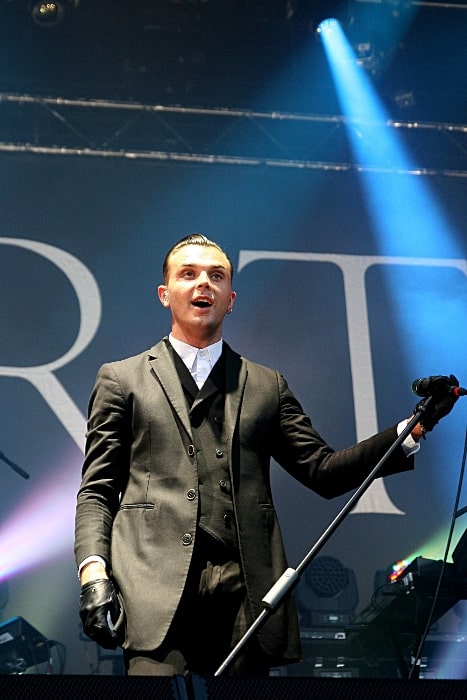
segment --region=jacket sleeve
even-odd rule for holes
[[[75,555],[78,566],[89,555],[99,555],[110,562],[110,539],[113,520],[119,506],[120,495],[124,489],[129,473],[130,438],[130,407],[127,400],[124,396],[114,368],[111,364],[105,364],[100,368],[89,403],[85,458],[83,466],[81,487],[78,492],[75,527]]]
[[[273,458],[299,481],[325,498],[332,498],[358,487],[372,470],[397,438],[397,426],[395,425],[371,437],[343,450],[337,451],[330,447],[314,428],[309,418],[304,412],[300,404],[288,387],[284,378],[278,373],[278,387],[280,399],[280,429],[276,433],[273,451]],[[406,455],[400,446],[392,453],[377,476],[383,476],[413,469],[414,459]]]

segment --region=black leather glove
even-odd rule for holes
[[[79,611],[84,633],[94,641],[104,648],[109,649],[117,649],[118,643],[115,626],[121,614],[121,608],[113,582],[108,579],[98,579],[82,586],[80,598]]]
[[[420,419],[420,423],[427,432],[432,430],[437,423],[444,417],[449,414],[459,397],[452,391],[452,387],[459,387],[459,381],[452,373],[449,377],[444,375],[432,376],[426,380],[431,388],[430,397],[416,405],[415,411],[422,410],[422,415]]]

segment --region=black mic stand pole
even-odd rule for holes
[[[1,451],[0,454],[0,460],[2,460],[8,465],[22,477],[25,479],[29,479],[30,475],[26,472],[20,467],[13,462],[8,459]]]
[[[424,413],[432,397],[429,396],[417,405],[416,412],[409,421],[407,425],[360,486],[354,493],[300,563],[296,569],[289,567],[273,585],[262,600],[264,608],[238,643],[214,674],[215,677],[220,676],[236,657],[254,633],[264,624],[271,613],[283,599],[287,593],[295,587],[299,581],[302,573],[316,556],[350,512],[361,497],[369,488],[377,476],[380,470],[390,456],[411,432]]]

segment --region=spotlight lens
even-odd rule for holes
[[[61,4],[54,2],[38,2],[33,6],[32,15],[33,20],[38,24],[42,26],[51,26],[60,22],[63,17],[64,12]]]
[[[39,13],[44,17],[51,16],[55,16],[57,13],[58,9],[56,4],[54,3],[42,3],[39,7]]]
[[[338,23],[338,20],[334,18],[328,18],[321,21],[317,27],[316,32],[318,36],[322,36],[332,31]]]

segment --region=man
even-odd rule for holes
[[[167,254],[158,293],[161,304],[172,312],[172,334],[139,356],[101,366],[90,402],[86,455],[77,507],[75,549],[82,587],[80,610],[85,632],[104,647],[123,646],[127,673],[137,675],[171,675],[189,671],[212,675],[261,610],[261,599],[288,566],[271,495],[269,468],[271,457],[306,486],[329,499],[360,485],[406,424],[406,420],[346,450],[334,452],[317,433],[280,373],[243,359],[222,341],[222,322],[234,306],[236,294],[231,288],[233,269],[230,260],[218,245],[197,233],[178,242]],[[267,675],[271,666],[296,660],[301,656],[294,599],[288,598],[273,614],[228,669],[230,674]],[[454,399],[441,401],[386,462],[383,475],[411,469],[418,441],[453,405]]]

